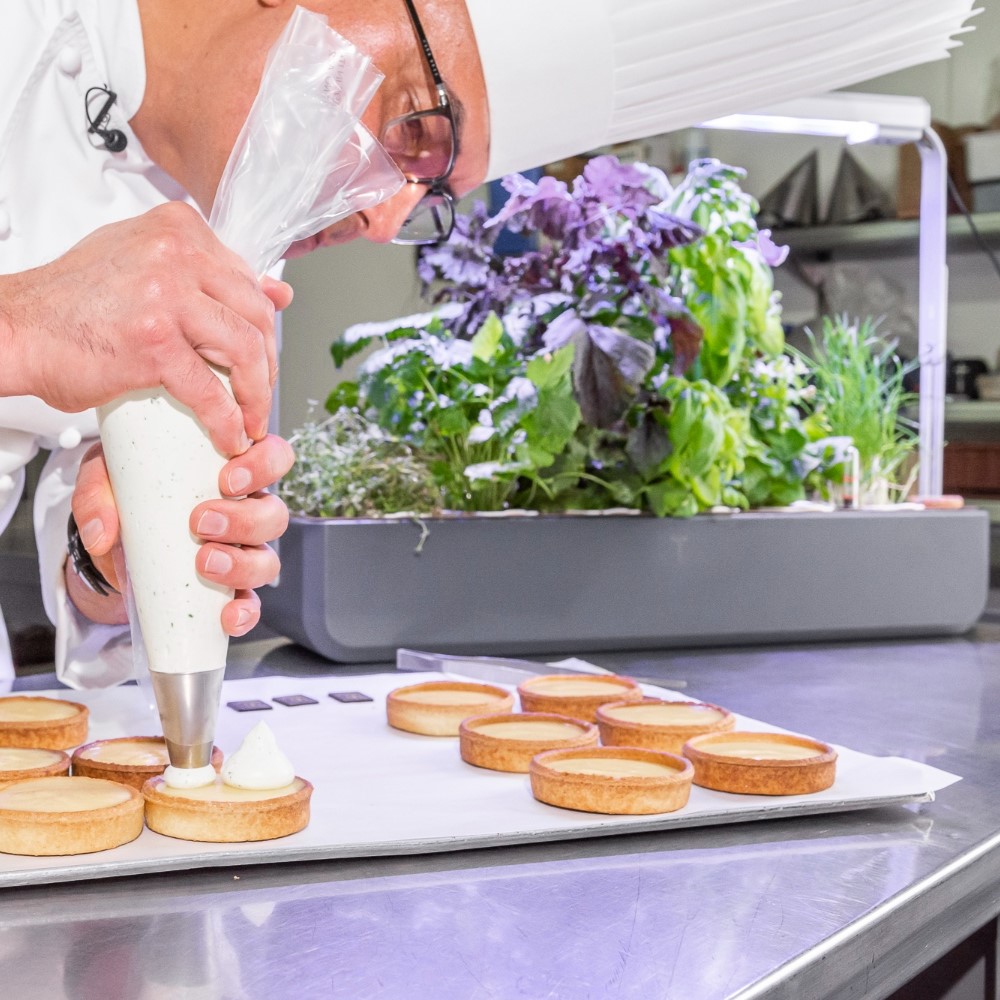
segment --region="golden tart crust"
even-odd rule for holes
[[[163,778],[158,776],[147,780],[143,787],[146,822],[150,829],[165,836],[192,841],[231,843],[270,840],[288,836],[305,828],[310,819],[310,801],[313,785],[298,776],[285,788],[251,793],[225,786],[220,778],[206,789],[177,790],[168,788]]]
[[[70,757],[64,751],[32,748],[0,747],[0,785],[14,781],[68,774],[70,765]]]
[[[672,701],[647,698],[640,702],[618,702],[601,705],[595,713],[602,744],[610,746],[633,746],[680,754],[686,742],[693,737],[707,733],[732,730],[735,726],[735,716],[726,709],[705,702]]]
[[[514,706],[514,695],[505,689],[489,684],[445,680],[428,682],[394,689],[387,697],[386,705],[388,724],[394,728],[423,735],[442,736],[457,736],[462,720],[475,716],[511,712]]]
[[[83,704],[64,700],[38,696],[25,696],[15,695],[0,698],[0,745],[18,748],[31,748],[64,750],[77,746],[86,740],[90,710]]]
[[[460,752],[463,760],[476,766],[499,771],[527,773],[533,756],[551,749],[596,746],[599,738],[597,727],[592,724],[550,713],[507,713],[505,714],[474,717],[462,721],[460,728]]]
[[[835,779],[837,754],[835,749],[826,743],[800,735],[754,732],[727,732],[696,737],[685,744],[684,755],[692,762],[695,772],[694,783],[700,786],[726,792],[763,795],[793,795],[814,793],[830,787]]]
[[[86,854],[118,847],[137,838],[143,827],[143,801],[141,795],[130,787],[102,779],[56,776],[14,781],[0,788],[0,852],[32,856],[52,856]]]
[[[545,752],[532,759],[529,772],[532,791],[537,800],[559,807],[603,814],[640,815],[672,812],[682,808],[689,798],[693,774],[691,763],[681,756],[641,748],[599,747]]]
[[[94,741],[78,748],[72,755],[72,765],[74,775],[109,779],[127,784],[140,791],[147,778],[162,775],[169,762],[164,737],[138,736]],[[211,763],[218,773],[223,763],[223,752],[217,747],[213,747]]]
[[[642,690],[636,682],[628,677],[611,674],[593,675],[589,674],[561,675],[541,675],[522,682],[517,688],[523,712],[553,713],[590,722],[595,722],[597,709],[603,704],[610,702],[637,702],[643,699]]]

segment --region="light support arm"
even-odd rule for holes
[[[789,133],[841,137],[849,143],[871,142],[898,145],[916,143],[922,161],[919,233],[919,285],[918,356],[920,368],[919,418],[919,494],[923,497],[941,496],[943,488],[943,470],[948,278],[946,257],[947,245],[947,154],[939,136],[931,128],[930,106],[922,98],[849,92],[834,92],[807,98],[798,98],[748,114],[739,114],[703,123],[701,127],[777,133]]]
[[[948,271],[946,257],[947,235],[947,155],[940,137],[928,126],[916,144],[921,158],[921,183],[919,249],[919,291],[918,346],[920,387],[919,400],[919,495],[926,497],[940,496],[943,489],[943,471]]]

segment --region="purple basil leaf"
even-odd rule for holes
[[[634,398],[636,392],[655,360],[655,351],[651,345],[607,327],[592,325],[576,331],[573,337],[575,348],[573,364],[573,377],[575,393],[585,422],[598,427],[610,427],[619,420]]]

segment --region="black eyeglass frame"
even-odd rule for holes
[[[449,218],[447,229],[441,229],[438,235],[431,238],[416,238],[396,237],[393,242],[408,245],[425,245],[444,241],[448,239],[454,227],[455,203],[456,199],[447,182],[454,167],[458,146],[458,131],[451,102],[442,77],[430,48],[429,43],[412,0],[403,0],[406,6],[434,82],[438,103],[436,108],[410,113],[388,121],[382,131],[384,135],[388,129],[406,122],[432,116],[445,115],[450,127],[452,136],[450,156],[446,168],[438,175],[431,177],[406,176],[407,183],[426,185],[428,190],[414,208],[412,215],[420,211],[420,207],[427,199],[436,197],[448,204]]]

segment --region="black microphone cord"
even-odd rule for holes
[[[102,147],[113,153],[121,152],[126,148],[128,140],[124,132],[118,129],[108,128],[111,109],[117,99],[117,94],[107,87],[97,86],[89,88],[85,96],[85,113],[88,126],[88,134],[99,136]],[[93,115],[90,107],[95,101],[94,94],[103,94],[105,98],[104,102],[97,114]]]

